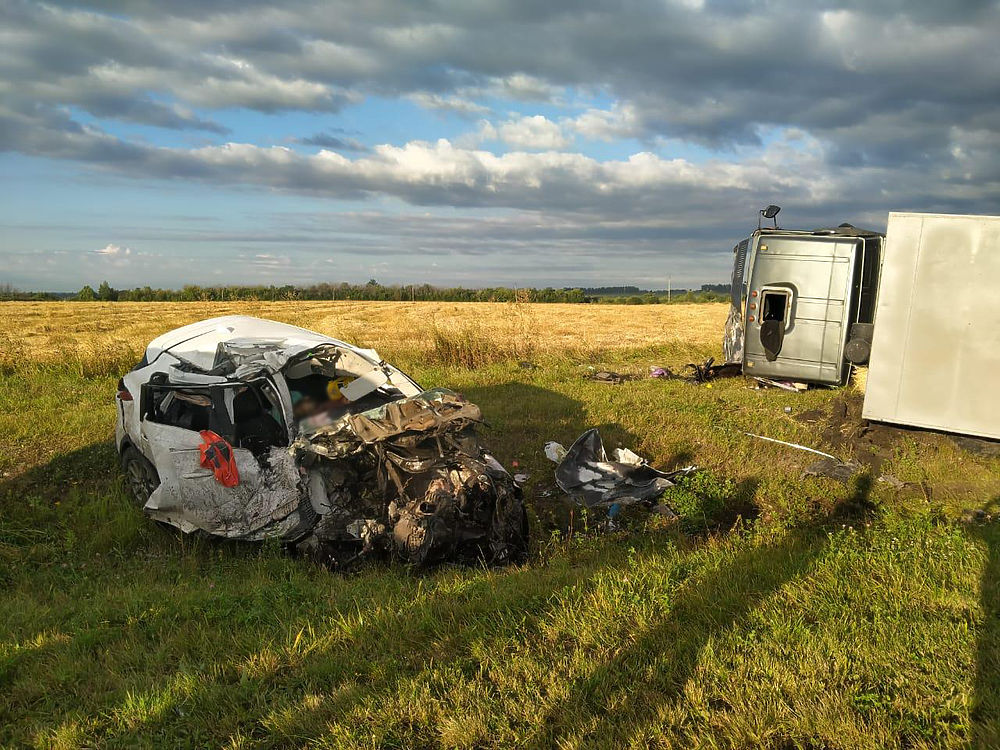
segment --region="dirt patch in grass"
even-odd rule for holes
[[[870,469],[872,473],[878,473],[885,462],[891,459],[895,448],[904,437],[908,437],[922,446],[930,447],[941,445],[941,435],[917,429],[911,429],[870,422],[862,417],[863,394],[844,389],[832,399],[826,409],[811,409],[795,415],[796,420],[816,426],[822,446],[842,458],[852,453],[854,459]]]

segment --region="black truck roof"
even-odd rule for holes
[[[858,237],[879,237],[884,236],[882,233],[871,230],[861,229],[845,223],[837,227],[827,228],[820,228],[812,230],[796,230],[780,228],[762,228],[756,231],[762,235],[781,235],[814,236],[835,236]]]

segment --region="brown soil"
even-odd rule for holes
[[[924,431],[871,423],[862,418],[863,398],[860,394],[845,390],[835,397],[827,411],[815,409],[798,413],[795,418],[800,421],[816,425],[824,445],[834,454],[843,459],[853,458],[876,474],[880,471],[882,464],[891,457],[895,445],[905,436],[929,446],[939,444],[943,436]]]

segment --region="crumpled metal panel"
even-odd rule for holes
[[[323,515],[306,544],[313,548],[355,537],[364,530],[364,548],[390,547],[411,563],[420,564],[436,560],[460,558],[468,554],[499,562],[517,559],[526,550],[526,520],[520,491],[506,471],[481,447],[474,427],[483,421],[479,408],[454,392],[438,388],[358,414],[350,415],[295,442],[291,450],[323,476],[324,488],[313,491],[313,498],[322,497],[330,512]]]
[[[739,308],[734,306],[730,310],[725,326],[723,345],[724,362],[729,363],[742,363],[744,356],[744,338],[745,332],[743,318]]]
[[[257,540],[268,538],[294,539],[306,533],[315,520],[309,501],[300,488],[298,468],[292,456],[283,448],[271,448],[263,466],[248,450],[234,449],[233,453],[240,479],[238,486],[228,488],[216,481],[212,471],[201,467],[198,450],[183,446],[175,446],[162,439],[152,444],[161,476],[161,484],[151,495],[145,506],[148,516],[176,526],[186,532],[200,530],[213,535],[234,539]],[[163,476],[164,470],[173,472],[175,476]]]
[[[667,473],[654,469],[642,458],[629,449],[615,449],[613,460],[608,457],[598,430],[594,427],[583,433],[568,450],[558,463],[555,472],[556,482],[562,490],[586,507],[609,506],[614,503],[626,505],[655,499],[673,484],[672,478],[694,471],[694,466]]]

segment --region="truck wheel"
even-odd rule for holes
[[[128,446],[122,453],[121,464],[130,492],[135,500],[140,506],[144,505],[154,490],[159,486],[160,482],[156,469],[139,451],[132,446]]]

